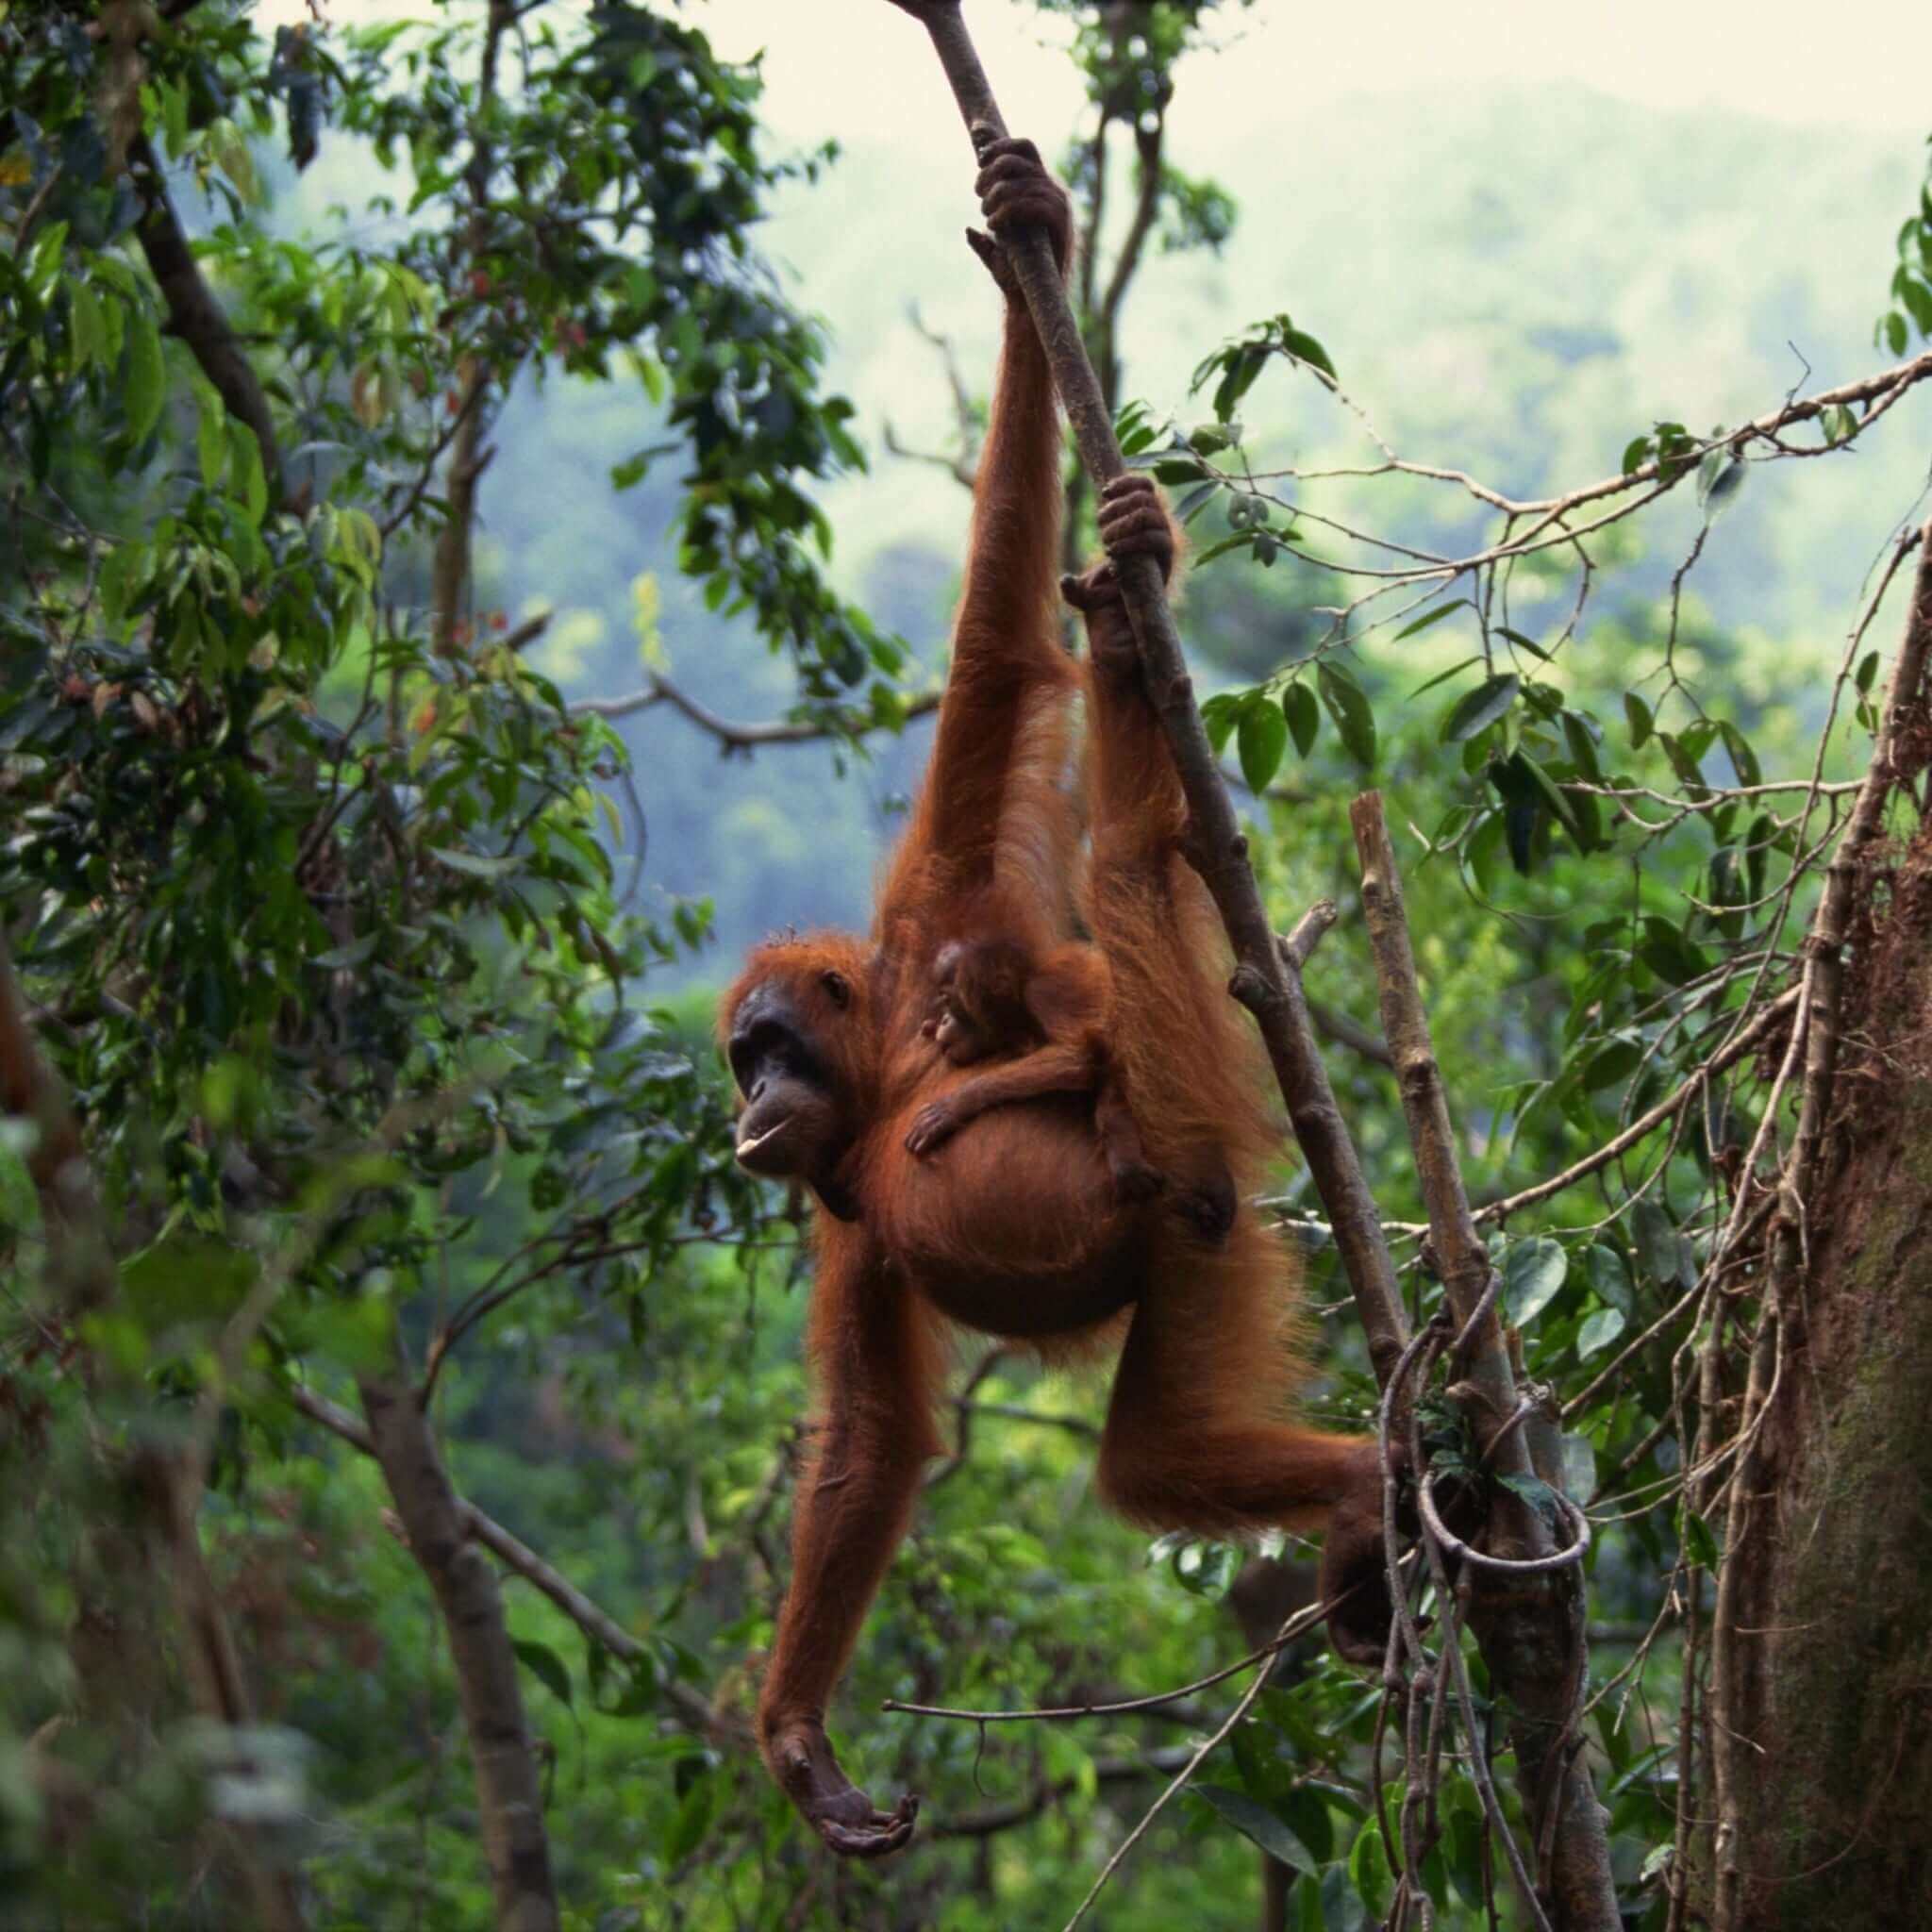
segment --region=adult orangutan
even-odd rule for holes
[[[820,935],[759,946],[724,1001],[720,1028],[744,1101],[738,1158],[752,1172],[805,1181],[820,1202],[808,1342],[825,1413],[795,1505],[791,1578],[760,1699],[759,1736],[773,1774],[830,1847],[866,1857],[895,1851],[912,1835],[916,1799],[881,1812],[844,1777],[824,1728],[827,1702],[910,1513],[924,1462],[941,1449],[933,1414],[948,1322],[1060,1353],[1125,1334],[1098,1461],[1102,1495],[1137,1523],[1225,1536],[1320,1524],[1334,1509],[1348,1533],[1327,1551],[1328,1582],[1356,1581],[1351,1650],[1373,1650],[1389,1610],[1378,1597],[1379,1479],[1372,1445],[1295,1426],[1283,1416],[1293,1384],[1291,1261],[1246,1201],[1276,1143],[1250,1026],[1225,991],[1224,941],[1204,888],[1180,855],[1187,812],[1108,563],[1063,585],[1088,626],[1087,854],[1063,782],[1078,670],[1055,635],[1060,440],[1047,362],[996,239],[1030,223],[1047,229],[1064,267],[1070,242],[1069,206],[1029,142],[1005,140],[988,149],[977,187],[992,238],[970,237],[1008,298],[1002,356],[977,482],[966,579],[930,770],[879,895],[872,937]],[[991,1108],[922,1156],[906,1143],[922,1113],[982,1074],[952,1064],[929,1027],[940,956],[958,942],[1001,941],[1038,960],[1074,938],[1075,903],[1112,975],[1110,1060],[1125,1082],[1149,1163],[1172,1182],[1161,1195],[1118,1186],[1095,1124],[1092,1088]],[[1144,551],[1172,567],[1174,532],[1151,483],[1130,476],[1104,492],[1099,527],[1110,557]],[[1205,1192],[1226,1202],[1211,1233],[1175,1203]]]

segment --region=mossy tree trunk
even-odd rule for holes
[[[1749,1531],[1734,1553],[1740,1586],[1733,1610],[1733,1727],[1742,1746],[1734,1799],[1737,1924],[1750,1932],[1830,1925],[1837,1932],[1932,1923],[1932,832],[1922,828],[1894,869],[1871,885],[1850,947],[1830,1138],[1807,1212],[1809,1257],[1753,1474]]]

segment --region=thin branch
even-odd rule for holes
[[[472,583],[472,551],[477,487],[492,453],[483,447],[486,409],[492,371],[481,354],[472,354],[467,359],[456,428],[445,471],[446,517],[438,534],[431,565],[431,632],[436,649],[448,654],[457,642],[461,607]],[[497,67],[503,37],[516,20],[512,0],[490,0],[479,63],[475,109],[471,121],[471,157],[465,172],[472,210],[464,229],[463,253],[474,260],[485,248],[491,225],[491,180],[495,162],[494,148],[488,128],[495,105]]]
[[[922,1820],[924,1834],[933,1839],[989,1837],[1036,1819],[1081,1786],[1085,1777],[1070,1775],[1058,1780],[1041,1783],[1029,1796],[949,1819],[942,1817]],[[1092,1759],[1087,1770],[1095,1781],[1102,1785],[1133,1781],[1174,1772],[1184,1765],[1191,1754],[1189,1746],[1167,1746],[1155,1749],[1139,1757]]]
[[[1165,108],[1161,108],[1151,129],[1134,128],[1139,190],[1133,214],[1098,309],[1096,334],[1101,355],[1100,376],[1103,392],[1110,408],[1118,406],[1121,367],[1118,340],[1119,311],[1140,265],[1141,255],[1159,208]]]
[[[980,1409],[974,1398],[977,1391],[1002,1365],[1008,1352],[1004,1346],[994,1346],[987,1351],[969,1375],[955,1400],[955,1442],[952,1454],[928,1469],[923,1479],[922,1487],[929,1491],[952,1477],[965,1465],[970,1452],[973,1418]]]
[[[132,142],[130,157],[143,209],[134,230],[166,307],[169,329],[180,338],[221,397],[229,415],[251,430],[258,443],[270,503],[279,507],[287,501],[286,481],[267,395],[256,370],[203,275],[170,197],[160,164],[145,133]]]
[[[1288,1619],[1273,1640],[1210,1674],[1168,1690],[1128,1699],[1060,1707],[981,1709],[924,1705],[885,1699],[880,1707],[883,1711],[981,1724],[1061,1722],[1099,1716],[1116,1716],[1154,1710],[1211,1687],[1267,1660],[1322,1621],[1341,1598],[1304,1607]]]
[[[401,503],[378,526],[385,541],[395,533],[410,517],[434,480],[437,464],[451,443],[464,429],[481,404],[485,392],[481,384],[470,384],[466,389],[458,408],[426,451],[417,477]]]
[[[616,721],[666,703],[717,741],[724,755],[745,754],[760,746],[820,741],[841,736],[856,737],[876,725],[872,717],[847,712],[831,719],[798,719],[738,724],[708,710],[663,675],[655,673],[644,689],[617,697],[579,699],[569,704],[569,713]],[[902,717],[906,724],[937,711],[941,698],[936,691],[917,694],[907,701]]]
[[[882,428],[882,441],[889,453],[903,459],[917,461],[941,470],[969,491],[974,488],[976,475],[972,459],[965,455],[918,449],[903,442],[891,422],[887,420]]]

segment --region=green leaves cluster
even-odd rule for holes
[[[1932,339],[1932,160],[1928,160],[1927,181],[1920,189],[1917,209],[1903,222],[1896,236],[1897,264],[1890,282],[1891,305],[1880,317],[1874,328],[1874,340],[1881,341],[1894,356],[1903,356],[1914,332],[1923,340]]]

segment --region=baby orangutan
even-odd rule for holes
[[[1113,979],[1103,954],[1090,944],[1067,943],[1050,949],[1037,964],[1027,948],[1015,940],[992,938],[947,942],[939,952],[933,971],[934,1004],[921,1029],[956,1068],[974,1065],[997,1056],[1017,1056],[995,1069],[981,1073],[919,1111],[906,1138],[906,1148],[916,1156],[929,1155],[968,1122],[991,1109],[1050,1094],[1094,1095],[1094,1124],[1118,1199],[1142,1202],[1162,1191],[1167,1178],[1145,1160],[1142,1141],[1108,1042],[1113,1020]]]

